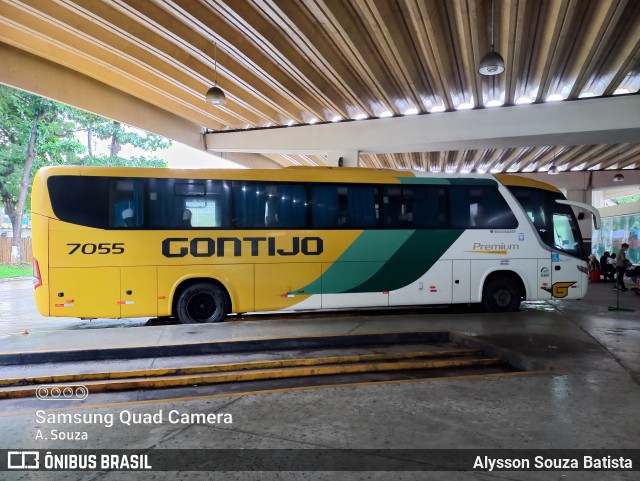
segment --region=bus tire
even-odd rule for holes
[[[517,284],[513,279],[503,276],[491,278],[485,285],[483,289],[482,304],[483,308],[488,312],[513,312],[519,309],[522,294]]]
[[[205,323],[221,322],[225,319],[228,313],[228,307],[225,293],[222,288],[215,284],[211,283],[201,282],[192,285],[186,288],[180,295],[177,302],[176,310],[179,321],[184,324]]]

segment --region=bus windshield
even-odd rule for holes
[[[576,218],[570,206],[557,203],[556,200],[565,200],[561,193],[540,189],[512,185],[509,189],[519,202],[533,223],[543,242],[550,247],[563,252],[574,257],[581,258],[583,253],[581,235]]]

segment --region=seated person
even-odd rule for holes
[[[632,291],[636,291],[636,294],[640,295],[640,265],[632,267],[626,271],[625,275],[630,278],[633,285],[631,288]]]
[[[588,260],[588,264],[589,270],[593,270],[600,269],[600,264],[595,255],[591,253]]]
[[[130,227],[135,226],[134,211],[130,206],[128,207],[122,211],[122,218],[124,222],[125,226]]]
[[[600,259],[600,266],[602,278],[606,281],[613,281],[615,274],[615,261],[611,262],[611,255],[607,250]]]
[[[191,220],[192,218],[192,212],[188,209],[184,209],[182,217],[181,227],[186,228],[191,228],[192,226]]]
[[[636,266],[633,265],[631,261],[627,260],[627,267],[626,271],[625,276],[630,277],[640,276],[640,264]]]

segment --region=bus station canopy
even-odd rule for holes
[[[640,169],[640,68],[640,2],[629,0],[383,0],[354,0],[256,1],[240,0],[78,1],[1,0],[0,5],[0,81],[221,155],[251,167],[280,167],[292,165],[323,165],[356,152],[358,165],[432,171],[546,172],[552,164],[564,170]],[[500,75],[486,76],[477,72],[482,58],[493,49],[503,57],[505,69]],[[226,95],[225,105],[207,104],[205,94],[215,83]]]

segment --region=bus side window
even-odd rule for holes
[[[402,196],[402,186],[384,186],[382,194],[383,198],[382,206],[383,224],[386,227],[394,228],[401,227],[410,227],[405,210],[406,206],[403,201]]]
[[[460,228],[464,229],[476,226],[475,225],[475,217],[472,218],[473,213],[471,209],[471,203],[469,197],[469,187],[465,186],[452,186],[449,190],[449,199],[451,226],[454,228]]]
[[[481,203],[484,216],[480,221],[479,227],[490,228],[504,228],[502,229],[516,228],[518,225],[517,219],[503,197],[497,189],[488,187],[481,187],[482,194]]]
[[[444,228],[448,227],[448,218],[445,207],[446,203],[446,192],[444,188],[440,186],[414,186],[412,196],[412,209],[415,228]]]
[[[139,227],[143,225],[144,219],[143,210],[144,188],[142,181],[137,179],[119,179],[112,181],[111,185],[110,194],[111,215],[110,216],[110,227]]]
[[[353,228],[372,228],[377,227],[378,223],[377,200],[377,195],[376,188],[372,186],[351,185],[347,187],[347,225],[344,227]]]
[[[306,199],[307,195],[305,186],[296,184],[277,184],[268,187],[274,192],[271,196],[267,205],[267,218],[272,220],[267,224],[283,228],[302,228],[306,227],[307,214],[306,216],[307,203]]]
[[[451,186],[450,191],[450,215],[452,227],[457,228],[492,228],[515,229],[518,225],[517,219],[502,196],[496,188],[488,186]]]
[[[148,216],[147,227],[154,229],[222,228],[229,227],[230,223],[230,199],[228,182],[215,180],[177,179],[148,179]]]
[[[289,228],[306,228],[306,210],[307,206],[305,185],[295,184],[255,182],[233,182],[233,198],[234,212],[233,227],[243,227],[266,228],[270,227]]]
[[[317,185],[311,188],[312,222],[313,228],[333,228],[338,227],[338,213],[339,215],[337,187],[333,186]]]
[[[264,228],[268,220],[267,216],[268,194],[265,190],[264,184],[260,182],[253,182],[235,181],[232,183],[233,201],[233,210],[234,214],[233,221],[233,227],[238,228]]]
[[[47,184],[53,210],[56,217],[62,221],[84,226],[105,229],[109,227],[113,211],[109,202],[110,188],[110,180],[105,177],[81,176],[71,176],[61,175],[49,177]]]

